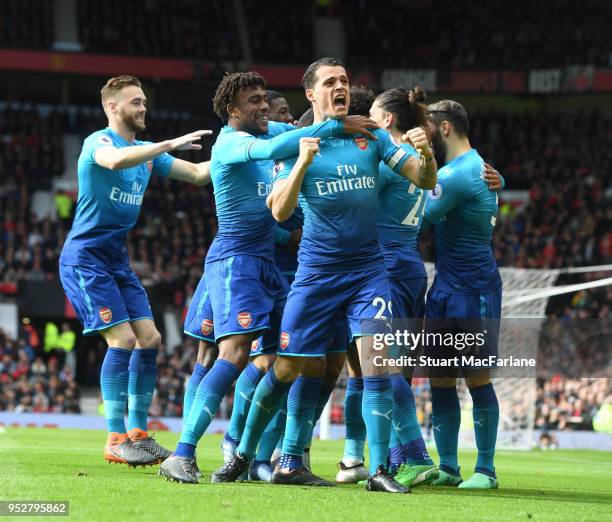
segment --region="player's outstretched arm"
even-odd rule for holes
[[[195,185],[207,185],[211,182],[210,161],[207,161],[199,163],[194,163],[177,158],[175,158],[173,162],[169,175],[170,178],[176,180],[194,184]]]
[[[306,171],[312,162],[315,155],[319,150],[320,138],[301,138],[299,146],[300,150],[299,155],[290,173],[286,178],[275,181],[273,190],[267,199],[267,205],[271,209],[273,217],[280,222],[284,221],[290,217],[297,205],[298,197],[304,177]]]
[[[400,174],[420,188],[430,190],[436,186],[437,178],[437,165],[429,144],[429,141],[425,132],[422,128],[419,127],[408,131],[401,137],[403,141],[411,144],[419,153],[419,158],[411,157],[403,164]]]
[[[162,154],[175,150],[199,150],[202,148],[200,144],[194,143],[200,140],[202,136],[212,134],[211,130],[199,130],[174,139],[152,144],[118,148],[111,146],[98,148],[95,153],[94,159],[97,164],[108,169],[115,170],[130,168],[153,159]]]
[[[227,164],[243,163],[249,161],[276,159],[282,159],[294,156],[298,153],[300,141],[303,137],[324,139],[343,134],[362,134],[373,139],[377,139],[368,129],[377,128],[377,124],[368,118],[361,116],[349,116],[344,119],[331,119],[320,123],[286,132],[267,140],[252,138],[242,142],[224,154],[223,162]]]

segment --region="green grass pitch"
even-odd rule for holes
[[[430,487],[415,488],[410,496],[367,492],[360,486],[341,486],[333,488],[309,488],[250,483],[212,485],[208,481],[210,472],[221,464],[218,436],[206,436],[201,442],[198,453],[199,464],[205,475],[199,486],[170,483],[157,476],[157,467],[132,469],[122,465],[109,465],[102,460],[103,432],[86,430],[61,430],[34,428],[8,428],[0,434],[0,500],[69,500],[70,520],[107,521],[142,521],[146,520],[199,522],[206,521],[344,521],[349,522],[426,521],[497,520],[554,521],[612,520],[612,453],[591,451],[499,452],[495,459],[501,488],[496,491],[475,491]],[[315,441],[312,451],[313,470],[327,478],[335,477],[335,465],[342,451],[342,441]],[[468,477],[475,463],[475,452],[465,451],[459,455],[464,478]],[[161,433],[157,437],[162,444],[172,448],[177,440],[177,434]],[[14,517],[14,520],[40,520],[40,517]]]

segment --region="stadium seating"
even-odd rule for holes
[[[0,48],[37,49],[49,49],[53,41],[53,26],[50,22],[53,18],[54,2],[46,0],[29,0],[25,2],[21,0],[3,0],[0,4]]]
[[[550,2],[543,0],[520,0],[513,2],[448,2],[444,0],[421,0],[417,2],[393,2],[393,8],[374,0],[361,0],[357,2],[343,0],[340,4],[345,25],[350,65],[368,68],[373,64],[390,68],[413,67],[437,68],[444,67],[471,68],[528,68],[555,67],[578,64],[609,65],[611,47],[606,26],[601,16],[606,0],[589,0],[576,4],[568,0],[555,2],[555,9],[550,10]]]
[[[121,0],[78,0],[78,18],[80,37],[85,51],[104,54],[143,55],[210,60],[239,59],[239,40],[232,3],[221,0],[208,0],[204,2],[195,2],[191,0],[177,0],[172,3],[172,9],[167,9],[167,3],[162,0],[150,0],[140,3],[125,2]],[[200,27],[207,27],[204,32]]]

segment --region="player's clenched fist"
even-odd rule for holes
[[[409,143],[423,156],[426,158],[431,158],[433,154],[431,149],[427,135],[424,129],[419,127],[408,130],[405,134],[402,135],[402,141]]]
[[[305,137],[300,139],[300,143],[299,160],[305,165],[310,165],[312,162],[315,155],[319,150],[319,146],[320,138]]]

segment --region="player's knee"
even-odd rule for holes
[[[327,356],[327,363],[325,371],[325,384],[329,385],[334,384],[337,380],[342,370],[346,358],[345,354],[331,354]]]
[[[448,388],[455,387],[457,384],[457,379],[455,378],[430,378],[430,383],[432,387]]]
[[[276,358],[275,354],[263,354],[253,358],[251,361],[261,372],[267,372],[273,365]]]
[[[491,381],[490,377],[487,372],[486,374],[476,375],[470,376],[465,378],[466,384],[469,389],[471,389],[489,384]]]
[[[317,378],[325,377],[325,375],[327,364],[325,357],[318,357],[314,358],[310,358],[304,362],[300,373],[306,377]]]
[[[290,382],[295,380],[300,373],[304,364],[304,358],[300,357],[277,357],[273,367],[276,378],[283,382]]]
[[[142,348],[151,349],[156,349],[160,347],[162,338],[160,333],[155,329],[151,331],[140,335],[137,338],[138,345]]]
[[[137,337],[133,334],[125,333],[123,334],[115,335],[106,337],[107,342],[109,347],[120,348],[129,350],[133,350],[137,344]]]
[[[200,341],[196,361],[199,364],[205,367],[210,367],[218,357],[219,352],[217,348],[214,344],[204,341]]]

